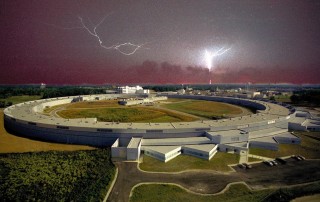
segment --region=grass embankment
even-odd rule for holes
[[[22,95],[24,96],[12,96],[5,99],[0,99],[0,101],[5,101],[6,103],[11,102],[13,103],[11,104],[16,104],[20,103],[34,100],[38,100],[41,99],[42,96],[39,95],[38,97],[38,95],[34,96]]]
[[[295,154],[299,154],[311,159],[320,159],[320,132],[295,132],[295,136],[296,135],[301,138],[301,143],[300,145],[288,144],[280,144],[279,146],[279,150],[277,151],[273,151],[257,148],[250,148],[250,154],[252,154],[274,158],[276,157],[287,156]]]
[[[110,150],[104,149],[96,149],[98,150],[70,152],[45,152],[35,153],[13,154],[0,154],[0,190],[1,200],[8,201],[98,201],[103,199],[114,176],[115,172],[115,168],[110,159]]]
[[[210,161],[191,156],[185,155],[181,155],[165,163],[151,157],[144,155],[143,158],[143,163],[139,164],[140,169],[147,171],[160,172],[176,172],[193,169],[203,169],[219,171],[231,171],[230,167],[227,165],[239,163],[239,155],[235,154],[231,154],[222,152],[218,152]]]
[[[58,112],[58,115],[64,118],[96,118],[100,121],[110,122],[114,121],[115,122],[168,122],[193,121],[198,120],[197,118],[163,109],[153,108],[155,107],[127,106],[122,106],[118,104],[116,100],[112,100],[108,101],[82,102],[71,104],[65,106],[66,109]]]
[[[224,193],[208,196],[198,195],[190,193],[183,189],[177,186],[173,185],[159,184],[145,185],[141,185],[135,188],[132,195],[130,199],[131,202],[135,202],[137,201],[141,202],[148,201],[174,201],[189,202],[198,201],[196,202],[217,201],[239,202],[246,201],[254,202],[269,201],[289,201],[294,198],[306,195],[312,195],[310,194],[320,193],[320,183],[318,182],[307,185],[303,185],[289,188],[274,189],[270,189],[255,191],[250,190],[244,184],[231,185],[228,190]]]
[[[185,100],[182,102],[178,102],[162,105],[162,107],[187,113],[197,116],[198,116],[210,119],[229,117],[237,115],[243,114],[243,110],[247,112],[244,113],[251,114],[251,112],[250,111],[240,107],[218,102],[209,101],[193,100]]]
[[[291,103],[290,95],[276,95],[275,98],[276,101],[279,102],[287,103]]]
[[[254,158],[252,157],[248,157],[248,162],[252,162],[261,161],[261,159]]]
[[[4,119],[3,109],[0,109],[0,153],[18,153],[25,152],[40,151],[59,150],[64,151],[85,150],[94,149],[93,147],[78,145],[73,145],[61,144],[44,142],[32,140],[26,138],[15,136],[7,132],[4,127],[4,122],[3,117]]]

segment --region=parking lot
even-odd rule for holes
[[[278,165],[271,166],[264,163],[263,162],[259,163],[251,164],[252,168],[248,169],[241,168],[238,166],[233,167],[237,172],[241,179],[247,183],[254,188],[256,186],[257,188],[275,186],[291,185],[296,184],[308,182],[318,180],[320,179],[320,160],[303,160],[299,161],[293,158],[287,158],[285,164],[283,164],[278,161]]]

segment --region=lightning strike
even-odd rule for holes
[[[223,47],[218,50],[219,51],[213,52],[213,53],[206,50],[205,51],[204,59],[206,63],[207,67],[209,70],[210,71],[211,71],[213,60],[214,58],[222,55],[229,51],[231,48],[226,49]]]
[[[128,42],[120,44],[116,44],[109,46],[104,45],[102,40],[97,32],[97,30],[99,27],[105,20],[110,14],[106,16],[100,21],[100,22],[95,25],[93,25],[93,29],[90,29],[85,23],[82,17],[80,16],[78,16],[78,18],[81,24],[81,26],[69,27],[65,27],[59,26],[54,24],[44,23],[43,24],[54,27],[55,28],[68,30],[79,29],[85,29],[89,34],[97,39],[99,43],[99,46],[103,48],[108,50],[113,49],[117,51],[122,54],[127,56],[135,54],[136,52],[137,51],[145,45],[145,44],[138,45],[130,42]],[[123,51],[122,47],[133,47],[133,50],[131,51]],[[89,18],[88,19],[91,24],[93,24]]]

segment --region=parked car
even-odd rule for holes
[[[305,160],[305,157],[300,155],[297,155],[297,157],[302,158],[300,159]]]
[[[264,161],[262,162],[269,166],[273,166],[273,164],[269,161]]]
[[[293,155],[290,157],[299,161],[303,160],[303,159],[296,155]]]
[[[252,167],[252,165],[245,163],[242,164],[244,165],[246,169],[251,169]]]
[[[238,167],[242,169],[245,169],[246,167],[246,166],[242,164],[238,164]]]
[[[282,164],[286,164],[287,162],[285,159],[278,157],[275,159]]]

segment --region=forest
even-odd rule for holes
[[[95,150],[66,152],[68,151],[59,152],[55,151],[45,152],[22,153],[0,154],[0,191],[1,201],[101,201],[105,196],[109,186],[115,174],[115,168],[110,159],[110,149],[97,149]]]

